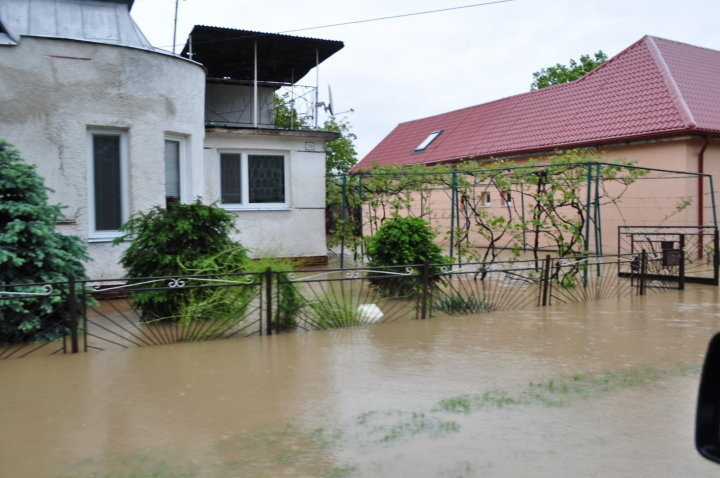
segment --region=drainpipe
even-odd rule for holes
[[[704,176],[698,176],[698,216],[699,236],[698,259],[702,259],[703,255],[703,230],[702,226],[704,225]],[[698,174],[704,174],[704,154],[710,142],[710,135],[706,134],[705,141],[701,149],[698,154]]]

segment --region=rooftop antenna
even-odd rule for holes
[[[174,16],[173,37],[173,47],[172,51],[174,55],[176,52],[176,48],[177,28],[178,18],[179,0],[175,0],[175,12]]]
[[[178,14],[179,0],[176,0],[175,3],[174,25],[173,30],[173,49],[172,51],[174,55],[176,52],[176,42],[177,28]]]

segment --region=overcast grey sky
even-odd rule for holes
[[[332,87],[335,111],[356,110],[347,116],[356,135],[360,160],[399,123],[494,100],[528,91],[533,71],[599,50],[613,56],[647,34],[720,50],[720,2],[712,0],[514,0],[509,2],[396,19],[304,31],[291,34],[344,41],[345,48],[320,65],[320,101],[325,100],[328,82]],[[180,0],[177,42],[182,46],[193,25],[198,24],[270,32],[280,32],[308,27],[473,4],[479,0],[359,0]],[[157,47],[171,50],[175,0],[136,0],[132,15],[150,41]],[[315,72],[311,73],[298,83],[315,85]]]

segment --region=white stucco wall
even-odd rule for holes
[[[206,132],[205,151],[205,200],[220,202],[219,152],[265,152],[286,154],[289,159],[288,207],[280,209],[268,208],[256,208],[231,211],[237,218],[237,225],[240,231],[237,239],[250,250],[253,257],[300,257],[323,256],[327,254],[325,231],[325,142],[333,137],[327,133],[315,132],[252,130],[248,129],[238,130],[214,128]]]
[[[76,223],[57,227],[62,232],[89,240],[88,207],[88,166],[89,162],[88,129],[98,128],[125,132],[127,139],[128,215],[165,203],[164,176],[164,138],[169,134],[185,138],[185,194],[188,199],[203,195],[203,157],[205,72],[198,64],[169,55],[140,49],[59,39],[23,37],[17,46],[0,46],[0,137],[15,145],[27,162],[38,165],[38,172],[54,191],[50,197],[52,202],[67,205],[66,217]],[[111,278],[124,276],[124,272],[118,263],[123,246],[113,247],[109,242],[90,242],[87,247],[94,260],[86,266],[90,278]]]

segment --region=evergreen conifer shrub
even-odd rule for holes
[[[28,283],[63,282],[72,276],[77,280],[86,279],[83,261],[89,259],[83,242],[79,237],[64,235],[55,231],[55,223],[63,217],[61,206],[48,204],[48,189],[44,184],[44,180],[36,173],[36,167],[25,163],[18,151],[5,141],[0,140],[0,285]],[[68,329],[65,316],[60,309],[61,297],[38,297],[31,299],[0,300],[0,344],[56,340],[64,336]],[[42,287],[22,288],[24,292],[43,292]]]

